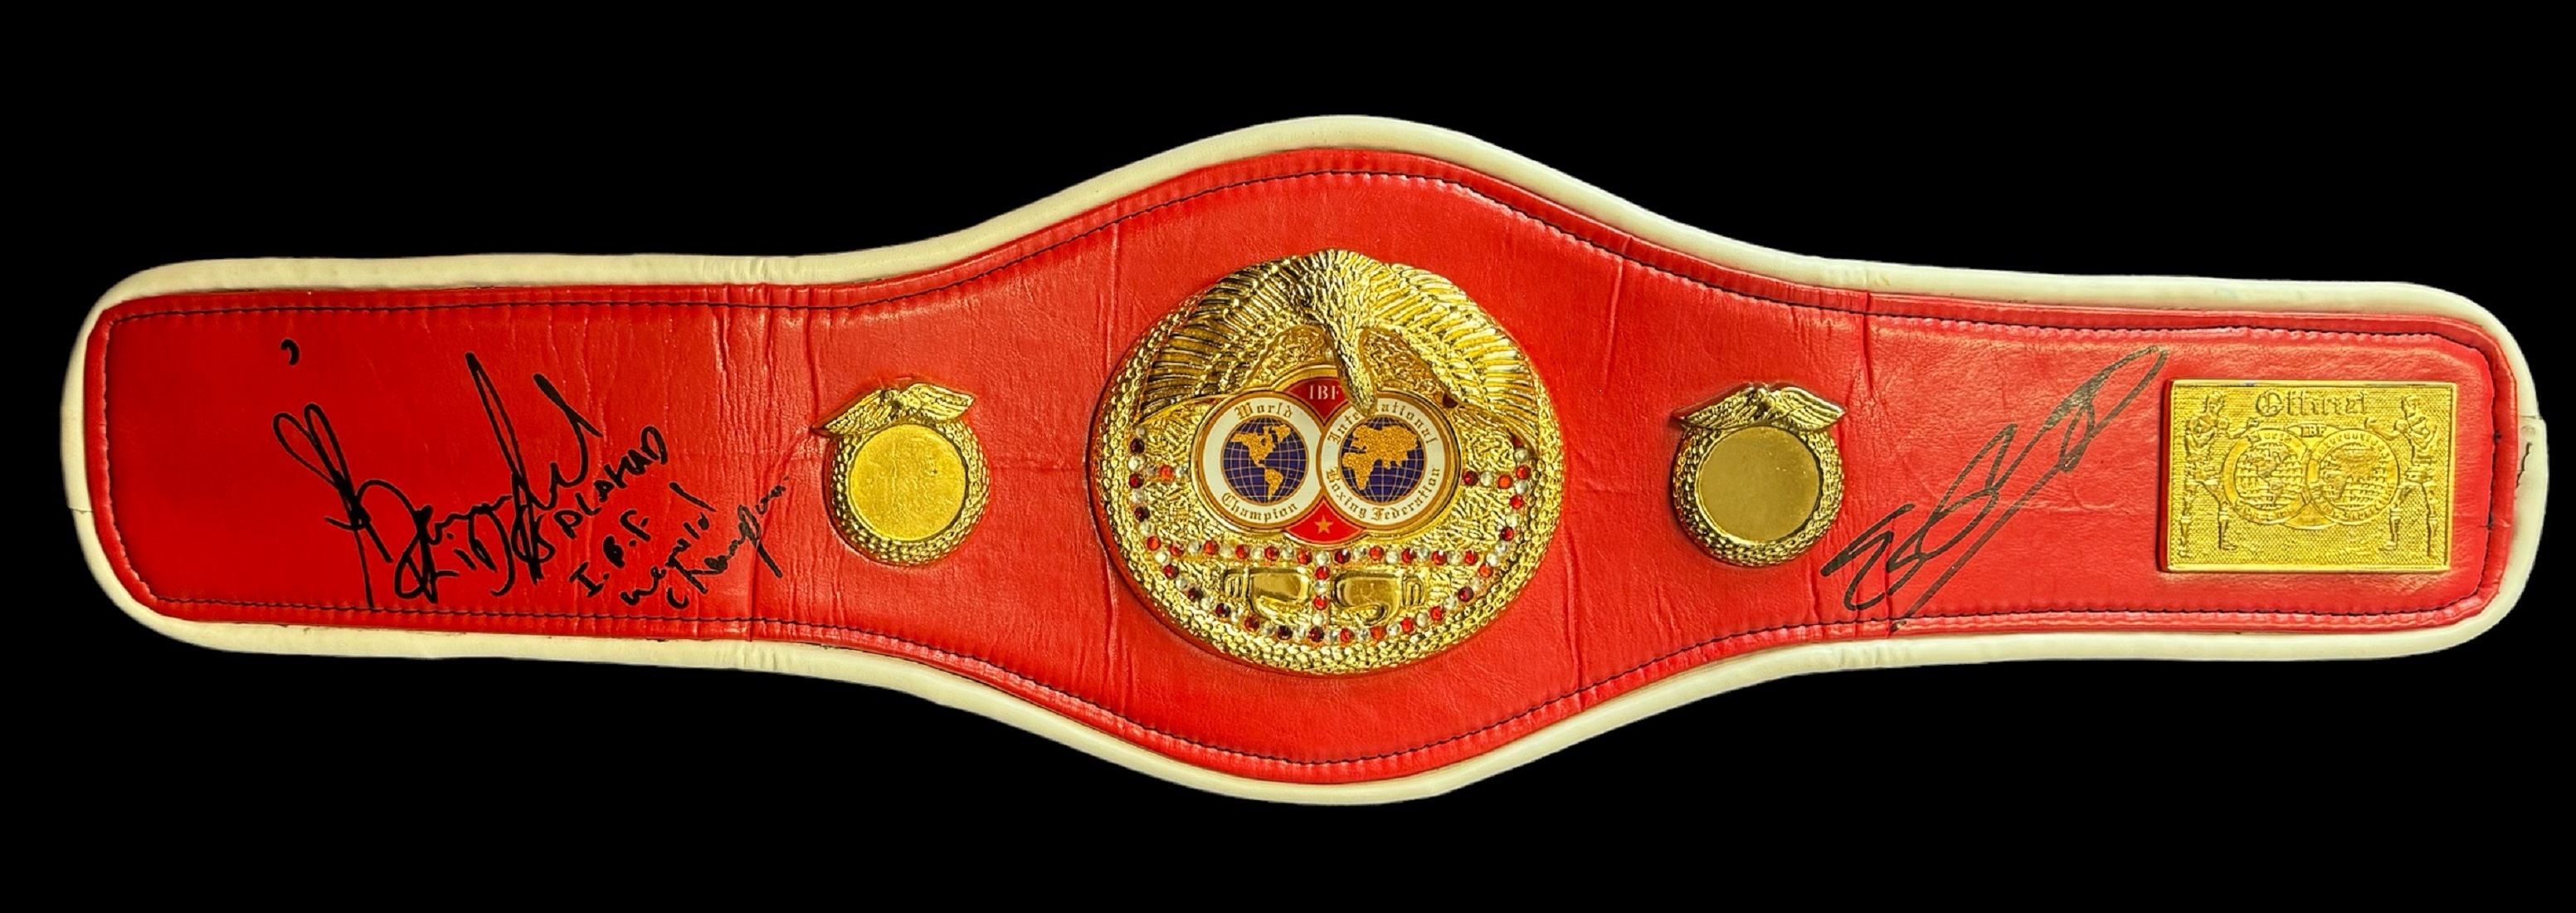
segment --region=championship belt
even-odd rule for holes
[[[2492,314],[2423,286],[2037,276],[1822,260],[1753,247],[1666,221],[1529,160],[1455,134],[1386,120],[1317,119],[1236,132],[1129,166],[966,232],[898,248],[814,258],[538,257],[194,262],[139,273],[101,299],[75,350],[63,408],[70,498],[93,573],[129,616],[173,638],[223,649],[341,655],[507,656],[779,671],[881,685],[975,711],[1149,774],[1224,793],[1299,802],[1389,801],[1451,790],[1649,713],[1804,671],[2032,658],[2314,658],[2414,654],[2467,641],[2502,618],[2530,574],[2546,488],[2546,440],[2523,355]]]

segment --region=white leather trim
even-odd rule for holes
[[[1790,675],[1842,669],[2053,658],[2288,659],[2386,657],[2439,650],[2471,639],[2499,622],[2522,594],[2535,559],[2548,483],[2546,434],[2527,362],[2511,334],[2484,308],[2449,292],[2410,284],[2254,281],[2167,277],[2077,277],[1895,265],[1801,256],[1735,241],[1668,220],[1522,156],[1452,131],[1383,118],[1329,117],[1288,121],[1228,133],[1137,162],[971,228],[925,241],[853,253],[800,257],[490,255],[389,260],[259,259],[183,262],[140,272],[112,288],[90,312],[71,355],[61,413],[65,485],[85,555],[100,586],[136,621],[180,641],[229,650],[297,654],[430,657],[493,656],[774,671],[884,686],[1000,720],[1139,771],[1205,790],[1268,800],[1337,804],[1393,801],[1439,794],[1507,770],[1621,725],[1724,691]],[[1490,174],[1664,246],[1733,267],[1793,281],[1845,288],[2072,305],[2428,314],[2472,322],[2498,339],[2515,379],[2524,455],[2504,580],[2492,605],[2460,623],[2440,628],[2351,634],[2057,633],[1934,636],[1783,647],[1702,666],[1613,699],[1475,758],[1410,777],[1347,785],[1282,784],[1223,774],[1175,761],[985,685],[908,660],[814,645],[728,641],[669,641],[432,632],[184,621],[152,613],[126,592],[107,563],[90,517],[81,418],[86,343],[101,312],[122,301],[162,294],[252,288],[397,288],[580,283],[830,283],[902,275],[954,262],[1193,169],[1270,152],[1322,147],[1384,149],[1443,159]]]

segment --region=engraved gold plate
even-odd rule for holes
[[[2314,571],[2431,572],[2449,568],[2456,388],[2448,383],[2198,380],[2175,380],[2167,404],[2165,567],[2173,571]]]
[[[1318,674],[1366,673],[1424,659],[1463,640],[1493,620],[1535,573],[1558,520],[1563,489],[1561,436],[1547,392],[1518,345],[1474,302],[1442,276],[1342,250],[1327,250],[1241,269],[1179,307],[1144,336],[1114,378],[1099,412],[1091,466],[1105,535],[1137,590],[1170,626],[1222,653],[1270,668]]]
[[[973,401],[972,395],[927,383],[915,383],[865,394],[817,430],[838,439],[827,482],[831,519],[843,539],[861,553],[888,564],[917,565],[934,561],[956,548],[979,521],[988,499],[989,470],[975,435],[961,420]]]
[[[1799,387],[1754,385],[1680,416],[1688,432],[1676,457],[1671,492],[1676,515],[1702,547],[1721,560],[1754,568],[1784,562],[1812,546],[1837,518],[1843,495],[1843,468],[1836,442],[1826,430],[1842,416],[1844,409]]]

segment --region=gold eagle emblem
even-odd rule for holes
[[[989,469],[975,435],[961,420],[975,399],[969,393],[920,382],[865,393],[816,430],[837,440],[827,482],[831,519],[844,541],[868,557],[894,565],[920,565],[936,560],[954,550],[973,529],[988,504]]]
[[[1136,588],[1165,623],[1219,652],[1270,668],[1320,674],[1360,673],[1416,661],[1451,647],[1491,622],[1534,575],[1558,521],[1565,471],[1560,432],[1545,388],[1521,347],[1455,283],[1434,273],[1345,250],[1326,250],[1243,267],[1182,304],[1138,342],[1103,396],[1091,462],[1104,533]]]
[[[1706,551],[1724,561],[1752,568],[1788,561],[1814,544],[1837,517],[1843,494],[1843,468],[1836,442],[1827,430],[1843,416],[1844,408],[1796,386],[1752,385],[1677,417],[1688,431],[1676,458],[1672,482],[1673,505],[1678,519]]]

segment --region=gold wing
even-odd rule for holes
[[[1443,392],[1532,429],[1544,424],[1543,389],[1512,341],[1457,286],[1432,273],[1406,266],[1386,264],[1348,250],[1325,250],[1241,269],[1208,289],[1174,329],[1146,373],[1137,415],[1150,416],[1185,402],[1220,395],[1274,379],[1257,375],[1280,368],[1267,357],[1277,347],[1298,342],[1302,327],[1322,332],[1351,400],[1362,407],[1376,399],[1380,374],[1365,356],[1372,338],[1392,338],[1423,363]]]
[[[1302,322],[1284,287],[1290,283],[1270,281],[1286,261],[1274,261],[1236,271],[1202,293],[1151,363],[1143,380],[1137,415],[1151,416],[1180,403],[1241,388],[1280,334]]]
[[[935,421],[956,420],[964,414],[974,401],[974,397],[970,394],[922,381],[890,392],[889,396],[907,409]]]
[[[1683,414],[1680,419],[1685,426],[1706,431],[1723,431],[1760,424],[1771,415],[1772,408],[1761,386],[1754,386],[1741,389],[1707,405]]]
[[[1841,407],[1796,386],[1783,386],[1770,389],[1767,399],[1778,423],[1799,432],[1814,432],[1821,431],[1838,421],[1846,411]]]
[[[975,399],[971,394],[924,382],[918,382],[898,388],[875,390],[858,398],[837,415],[823,424],[819,430],[840,437],[852,437],[883,427],[906,415],[918,415],[935,421],[954,420],[962,416]]]
[[[886,395],[887,391],[879,390],[863,395],[846,407],[837,415],[823,424],[820,429],[825,433],[844,438],[857,436],[891,423],[895,414],[895,406]]]
[[[1680,419],[1685,426],[1708,431],[1721,431],[1758,425],[1773,425],[1800,432],[1820,431],[1836,422],[1844,413],[1843,408],[1798,387],[1754,385],[1739,390],[1713,403],[1682,415]]]
[[[1394,335],[1423,362],[1444,392],[1466,403],[1492,412],[1527,430],[1547,425],[1544,388],[1515,344],[1483,310],[1446,278],[1410,266],[1392,265],[1393,282],[1386,283],[1373,309],[1377,324],[1371,330]]]

